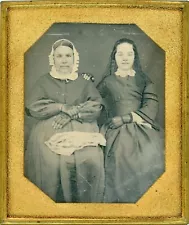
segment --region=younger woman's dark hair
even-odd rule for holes
[[[115,55],[117,51],[117,46],[123,43],[127,43],[132,45],[133,46],[134,56],[134,60],[133,69],[135,70],[136,74],[136,78],[137,86],[143,86],[145,87],[148,82],[152,82],[150,80],[142,70],[140,62],[138,53],[137,48],[135,44],[132,40],[125,38],[123,38],[119,40],[114,44],[113,49],[110,56],[108,65],[103,77],[105,78],[106,77],[112,75],[114,75],[118,67],[117,66],[115,59]]]

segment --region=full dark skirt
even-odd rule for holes
[[[56,202],[103,202],[104,184],[104,166],[103,153],[101,147],[90,147],[88,146],[76,151],[70,156],[59,155],[53,152],[43,143],[48,140],[51,136],[57,132],[75,131],[90,132],[99,132],[96,123],[80,123],[76,121],[72,121],[62,129],[54,130],[52,126],[53,118],[41,121],[39,121],[33,128],[26,146],[25,157],[25,176]]]
[[[105,149],[105,191],[104,202],[112,202],[133,203],[137,202],[140,198],[153,184],[160,176],[164,172],[165,168],[164,149],[164,141],[163,132],[152,129],[147,127],[143,125],[139,125],[135,123],[131,123],[129,124],[125,124],[120,127],[116,129],[108,129],[105,136],[107,141],[107,145]]]

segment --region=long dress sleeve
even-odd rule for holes
[[[56,106],[58,106],[56,102],[48,98],[48,97],[44,88],[41,83],[41,79],[39,79],[34,86],[30,94],[30,97],[27,99],[25,107],[26,114],[40,120],[47,119],[57,114],[61,110]]]
[[[91,101],[97,103],[92,106],[91,108],[86,105],[86,111],[84,106],[83,110],[80,113],[81,118],[85,121],[86,120],[92,121],[91,122],[95,120],[99,117],[101,109],[101,105],[103,104],[102,99],[98,91],[94,85],[91,81],[89,81],[84,90],[84,100],[85,102],[89,102]],[[90,103],[89,104],[90,106]]]
[[[58,114],[61,110],[60,106],[62,105],[58,104],[52,100],[48,99],[41,99],[43,100],[39,100],[33,103],[28,107],[28,112],[29,110],[30,115],[37,119],[47,119],[53,116]]]
[[[87,84],[84,90],[85,94],[85,96],[84,97],[86,101],[90,100],[91,101],[95,101],[100,103],[101,105],[102,103],[102,98],[99,92],[92,82],[90,81],[88,81],[88,86]]]
[[[154,84],[150,82],[145,88],[143,92],[141,107],[140,109],[134,112],[135,113],[137,114],[144,120],[148,123],[152,125],[152,126],[157,129],[159,128],[155,125],[155,121],[158,111],[158,107],[159,103],[158,101],[158,97],[155,91]]]
[[[103,104],[102,104],[103,106],[100,117],[98,121],[98,123],[100,127],[107,122],[110,117],[112,117],[111,114],[110,105],[112,105],[108,103],[111,103],[110,98],[109,92],[105,78],[97,85],[97,90],[98,90],[100,94],[103,99]]]

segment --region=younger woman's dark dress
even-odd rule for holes
[[[145,83],[145,85],[138,86],[136,80],[136,75],[133,77],[129,76],[124,78],[113,75],[107,77],[97,86],[103,98],[104,97],[109,96],[110,100],[108,108],[109,112],[109,117],[122,116],[134,112],[142,118],[153,127],[151,128],[135,122],[125,124],[116,129],[106,129],[105,136],[107,141],[107,145],[105,149],[105,191],[104,202],[118,202],[135,203],[159,177],[164,171],[164,140],[163,133],[155,122],[155,120],[158,110],[158,99],[154,89],[154,84],[150,81]]]

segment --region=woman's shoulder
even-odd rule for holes
[[[37,84],[41,84],[42,85],[51,80],[51,77],[49,73],[45,73],[45,74],[39,76],[37,80],[36,81]]]
[[[50,74],[49,73],[45,73],[45,74],[40,75],[37,80],[37,82],[42,82],[40,81],[48,80],[50,76]]]
[[[104,85],[108,85],[115,82],[115,75],[107,75],[109,76],[105,76],[102,80],[104,84]]]
[[[142,71],[138,72],[136,72],[135,76],[136,82],[137,80],[137,85],[144,88],[141,89],[145,89],[148,85],[154,84],[153,83],[151,79],[147,74]]]
[[[114,79],[112,78],[115,76],[111,75],[107,75],[109,76],[104,76],[100,82],[104,82],[105,83],[110,81]]]
[[[108,83],[111,82],[111,76],[104,76],[100,81],[97,86],[98,89],[101,89],[106,87],[107,85],[108,87]]]

